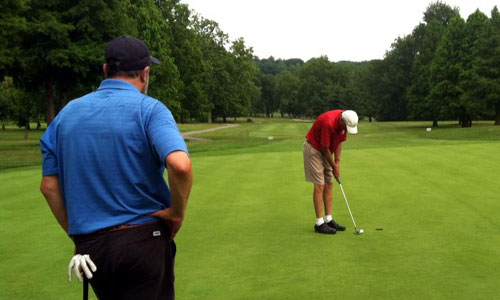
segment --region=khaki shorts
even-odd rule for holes
[[[303,155],[304,160],[305,180],[311,182],[315,184],[324,185],[327,181],[329,183],[333,182],[333,170],[331,166],[321,152],[317,150],[310,144],[306,141],[304,142]]]

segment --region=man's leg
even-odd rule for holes
[[[332,217],[332,193],[333,183],[331,182],[326,182],[325,185],[323,195],[323,199],[325,210],[325,223],[326,223],[332,228],[336,229],[336,231],[345,231],[345,226],[341,225],[339,225]]]
[[[313,199],[316,216],[316,218],[322,218],[323,216],[323,201],[324,189],[324,185],[314,184]]]
[[[316,232],[320,233],[333,234],[337,231],[324,223],[323,216],[323,203],[324,183],[323,172],[322,153],[312,147],[309,143],[305,142],[304,145],[303,158],[304,156],[304,163],[305,177],[306,181],[312,182],[314,184],[313,197],[313,201],[316,217],[316,223],[314,227],[315,231]]]
[[[324,173],[324,177],[325,183],[323,195],[323,202],[325,209],[325,218],[324,222],[330,227],[338,231],[344,231],[345,227],[336,223],[332,217],[332,200],[333,178],[334,178],[333,173],[333,168],[329,164],[325,157],[323,159],[323,165],[325,170]]]
[[[314,228],[316,232],[326,234],[335,234],[337,229],[332,228],[324,222],[323,217],[323,201],[325,185],[315,184],[314,183],[313,201],[317,220]]]
[[[325,209],[325,215],[332,215],[332,191],[333,183],[329,182],[326,182],[324,186],[323,195],[322,193],[322,198]]]

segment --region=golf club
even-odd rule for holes
[[[83,279],[84,279],[83,284],[83,300],[88,300],[88,285],[89,285],[87,277],[84,274]]]
[[[340,178],[336,178],[337,181],[339,185],[344,198],[346,204],[351,218],[354,226],[354,234],[360,235],[358,234],[363,234],[364,230],[363,229],[357,230],[357,227],[349,205],[343,188],[341,183]]]

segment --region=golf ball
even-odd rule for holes
[[[362,233],[365,231],[362,229],[360,229],[359,232]]]

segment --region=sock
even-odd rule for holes
[[[330,215],[326,215],[324,218],[324,222],[327,223],[331,221],[332,221],[332,216]]]
[[[319,226],[323,224],[324,222],[323,218],[317,218],[316,225]]]

